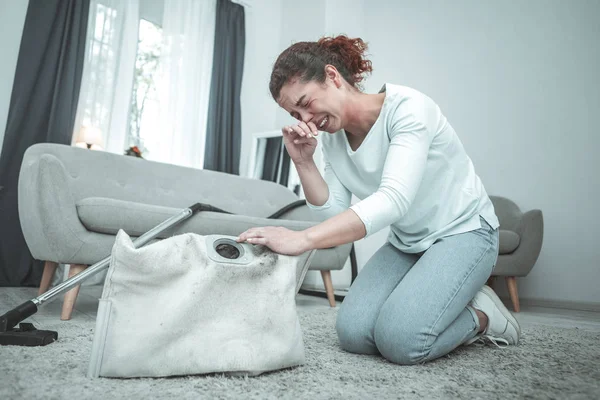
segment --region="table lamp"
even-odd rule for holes
[[[101,132],[99,129],[92,126],[82,126],[81,130],[80,130],[76,140],[76,146],[81,147],[86,147],[89,149],[102,149],[102,137]]]

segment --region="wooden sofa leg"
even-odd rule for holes
[[[520,312],[520,306],[519,302],[517,286],[516,277],[512,276],[508,276],[510,277],[506,277],[506,281],[508,288],[509,293],[513,306],[515,312]]]
[[[331,271],[327,270],[320,270],[321,274],[326,291],[327,297],[329,301],[329,303],[331,307],[335,307],[336,305],[334,294],[334,289],[332,283],[331,275]]]
[[[48,289],[51,283],[58,265],[58,263],[53,262],[49,261],[45,261],[43,273],[38,291],[38,296],[46,292]]]
[[[77,285],[67,292],[66,292],[63,303],[61,315],[61,320],[70,320],[72,313],[78,294],[81,285]],[[68,276],[69,278],[83,271],[88,266],[77,264],[71,264],[70,267]]]

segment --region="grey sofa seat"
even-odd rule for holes
[[[132,237],[138,237],[163,221],[179,213],[180,209],[98,197],[90,197],[77,202],[76,206],[79,219],[89,231],[103,234],[116,235],[121,228]],[[261,226],[283,226],[293,230],[302,230],[314,226],[317,222],[302,220],[287,219],[288,214],[279,219],[271,219],[242,215],[231,215],[222,213],[205,211],[171,229],[163,232],[158,238],[164,238],[177,234],[192,232],[203,235],[218,234],[236,236],[252,227]],[[323,249],[316,252],[311,262],[311,270],[329,270],[342,268],[348,255],[348,244],[328,249]],[[88,254],[82,254],[86,259],[93,260],[92,256]]]
[[[516,277],[523,277],[529,274],[538,259],[542,248],[544,227],[543,214],[541,210],[535,209],[524,212],[510,199],[499,196],[490,196],[500,223],[499,232],[499,256],[491,276],[502,276],[506,279],[515,311],[519,311],[519,305],[516,282]]]
[[[279,184],[219,172],[182,167],[99,151],[93,151],[72,146],[44,143],[31,146],[25,153],[20,172],[18,190],[20,220],[25,240],[34,258],[45,261],[47,266],[53,264],[90,265],[109,255],[119,226],[134,236],[144,232],[180,210],[198,202],[212,205],[237,215],[202,212],[181,224],[173,233],[188,232],[203,234],[215,233],[237,235],[249,227],[274,224],[292,229],[303,229],[319,222],[305,205],[275,220],[265,219],[286,205],[298,200],[295,194]],[[324,272],[343,268],[351,250],[350,244],[330,249],[318,250],[310,267]]]

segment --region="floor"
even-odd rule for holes
[[[514,314],[521,325],[525,327],[530,324],[544,325],[554,327],[577,328],[600,333],[600,313],[593,312],[529,306],[523,305],[520,312]],[[80,291],[72,319],[95,320],[98,302],[103,290],[101,286],[83,286]],[[50,319],[55,320],[59,318],[62,305],[62,299],[58,298],[45,304],[40,309],[37,314],[32,317],[33,321],[43,326],[44,320]],[[36,290],[32,288],[0,288],[1,291],[17,304],[21,303],[36,296]],[[329,308],[328,301],[324,298],[309,296],[300,294],[297,298],[297,304],[299,308],[325,309]],[[0,310],[2,313],[8,310]]]
[[[341,350],[334,328],[338,308],[330,308],[325,298],[301,295],[296,299],[306,352],[306,362],[298,367],[250,378],[230,379],[217,374],[153,379],[96,379],[87,377],[98,302],[103,290],[100,286],[83,286],[71,321],[59,321],[62,302],[60,297],[44,305],[30,320],[39,328],[59,331],[59,341],[49,346],[34,348],[0,345],[0,399],[42,398],[55,399],[104,399],[109,392],[111,398],[139,399],[143,398],[212,399],[288,399],[309,398],[314,400],[343,398],[348,400],[370,398],[460,399],[468,398],[503,399],[521,398],[536,399],[561,398],[600,399],[600,352],[597,345],[600,339],[600,313],[543,308],[526,307],[516,315],[524,332],[520,345],[501,349],[494,346],[462,346],[446,356],[428,363],[411,366],[392,364],[382,357],[353,354]],[[35,288],[0,288],[0,313],[36,296]]]

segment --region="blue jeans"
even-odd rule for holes
[[[337,318],[336,328],[341,348],[349,352],[363,354],[379,354],[392,362],[400,364],[416,364],[435,359],[448,353],[476,335],[479,329],[478,316],[468,304],[490,276],[498,255],[498,231],[494,229],[481,217],[481,229],[441,238],[424,252],[417,254],[406,254],[387,243],[376,252],[360,272],[340,307]]]

